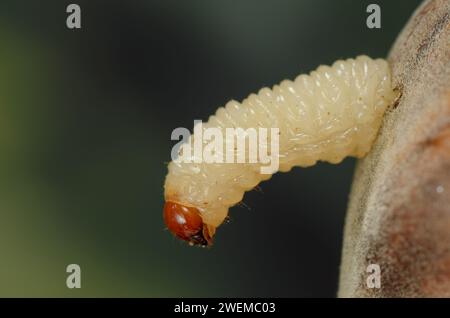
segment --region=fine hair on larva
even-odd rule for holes
[[[240,103],[233,100],[217,110],[202,127],[233,128],[240,127],[244,129],[262,127],[279,129],[279,171],[286,172],[295,166],[306,167],[314,165],[319,160],[336,164],[348,156],[360,158],[366,155],[376,137],[386,108],[392,103],[396,96],[392,86],[389,64],[383,59],[372,59],[367,56],[359,56],[354,59],[338,60],[331,66],[320,66],[308,75],[299,75],[294,81],[285,80],[271,89],[264,87],[256,94],[251,94]],[[269,179],[272,175],[260,173],[260,163],[189,163],[172,161],[168,167],[168,172],[165,182],[165,197],[166,203],[164,214],[166,224],[175,235],[194,244],[209,245],[217,227],[223,222],[228,213],[228,209],[242,200],[245,192],[252,189],[262,181]],[[197,229],[189,229],[189,221],[177,214],[181,209],[190,215],[198,214]],[[188,142],[193,143],[194,134]],[[175,228],[173,222],[177,223]]]

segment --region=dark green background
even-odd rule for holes
[[[1,0],[0,9],[0,296],[319,296],[332,297],[336,295],[344,217],[354,164],[353,158],[337,166],[322,163],[310,169],[294,169],[290,174],[279,174],[261,186],[264,193],[252,191],[243,200],[251,208],[235,207],[231,209],[231,222],[219,228],[213,249],[191,248],[175,239],[165,230],[162,219],[163,183],[172,145],[170,134],[175,127],[192,127],[194,119],[204,119],[231,98],[240,100],[265,85],[271,85],[337,59],[365,54],[383,58],[419,1],[252,0],[238,1],[191,0],[187,1],[74,1],[82,7],[82,30],[70,30],[65,27],[67,1],[23,1]],[[370,30],[365,26],[366,6],[373,1],[382,7],[382,30]],[[82,271],[82,289],[67,290],[65,267],[71,263],[80,264]]]

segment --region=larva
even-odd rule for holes
[[[271,89],[263,88],[256,94],[252,94],[241,103],[232,100],[210,117],[204,127],[216,127],[222,129],[229,127],[277,127],[279,131],[279,171],[288,171],[295,166],[305,167],[314,165],[319,160],[337,164],[347,156],[362,157],[369,151],[378,131],[383,114],[388,106],[394,101],[396,95],[391,85],[390,67],[384,59],[372,59],[366,56],[359,56],[355,59],[338,60],[331,66],[320,66],[308,75],[300,75],[293,81],[285,80]],[[229,208],[241,201],[245,192],[255,187],[262,181],[270,178],[271,174],[260,174],[261,163],[186,163],[172,161],[168,167],[168,174],[165,181],[165,195],[164,220],[169,230],[178,237],[193,244],[210,245],[216,229],[226,218]],[[193,134],[188,143],[195,142]]]

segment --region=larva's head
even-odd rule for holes
[[[165,203],[163,216],[168,229],[177,237],[188,242],[192,245],[209,246],[212,244],[212,237],[214,233],[214,229],[210,226],[204,224],[199,210],[194,207],[189,207],[172,201],[168,201]]]

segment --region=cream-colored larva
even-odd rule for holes
[[[213,115],[204,126],[224,129],[228,127],[241,127],[245,129],[252,127],[279,127],[279,171],[288,171],[295,166],[308,167],[320,160],[339,164],[346,156],[363,157],[369,151],[378,131],[384,111],[392,103],[396,95],[392,86],[389,64],[383,59],[372,59],[366,56],[359,56],[355,59],[338,60],[331,66],[322,66],[308,75],[300,75],[293,81],[285,80],[271,89],[263,88],[256,94],[252,94],[241,103],[230,101]],[[262,181],[270,178],[271,174],[260,174],[260,163],[185,163],[172,161],[169,165],[165,185],[165,199],[164,218],[169,229],[177,236],[194,244],[209,245],[216,228],[223,222],[228,213],[228,209],[241,201],[245,192],[253,188]]]

